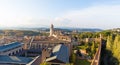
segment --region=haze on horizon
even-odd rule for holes
[[[41,27],[50,26],[51,23],[55,25],[57,27],[67,27],[92,28],[110,29],[111,28],[119,28],[120,26],[120,0],[0,0],[0,27]]]

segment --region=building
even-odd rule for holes
[[[30,42],[26,43],[24,48],[27,49],[31,49],[38,50],[38,49],[42,51],[42,49],[47,48],[52,48],[60,43],[64,43],[67,47],[68,45],[68,47],[71,51],[72,47],[71,40],[71,37],[68,35],[63,34],[59,31],[54,30],[54,28],[53,24],[51,24],[50,31],[50,32],[49,36],[34,36],[34,38],[30,37],[32,38],[29,40]],[[33,41],[31,42],[30,40],[31,40]]]
[[[30,63],[30,61],[31,63],[33,59],[31,58],[23,57],[11,56],[0,55],[0,65],[29,65]]]
[[[53,23],[52,25],[51,23],[50,32],[49,36],[35,36],[30,38],[28,42],[28,43],[25,44],[24,48],[27,50],[31,51],[33,54],[31,55],[35,55],[35,53],[36,51],[41,52],[41,58],[40,62],[43,63],[43,62],[47,62],[51,63],[51,61],[56,60],[54,61],[58,60],[60,61],[57,61],[57,64],[61,64],[59,65],[63,64],[63,65],[69,62],[69,57],[71,53],[72,49],[72,45],[71,42],[72,44],[71,40],[71,36],[67,35],[63,34],[65,33],[62,33],[61,29],[60,31],[54,29]],[[56,52],[53,53],[52,50],[56,50],[54,49],[56,48],[59,47],[59,50],[58,48],[59,53],[55,55],[55,53]],[[53,59],[51,60],[47,60],[50,59],[52,57],[53,57],[51,54],[52,53],[53,55],[54,53],[54,57],[56,56],[57,57]],[[60,58],[58,57],[62,55],[65,56],[62,54],[64,54],[67,56],[63,58],[62,57]],[[56,62],[52,62],[52,64],[55,64]],[[64,43],[62,45],[59,43]],[[66,62],[65,59],[64,58],[66,58]],[[29,55],[28,53],[27,55]],[[59,54],[60,52],[60,55]]]
[[[54,28],[53,24],[51,24],[50,31],[50,35],[48,36],[53,36]]]
[[[54,30],[54,25],[52,23],[50,29],[50,33],[49,37],[53,37],[59,40],[61,40],[71,42],[71,37],[62,33],[62,31],[58,30]]]
[[[43,62],[47,62],[52,65],[54,64],[57,65],[66,65],[64,64],[69,63],[69,51],[68,47],[63,44],[59,44],[55,46],[52,50],[53,51],[48,50],[44,50],[44,53],[42,53],[43,59],[44,59]]]
[[[21,52],[22,50],[23,52],[23,45],[25,44],[18,42],[14,42],[6,44],[5,44],[1,46],[0,47],[0,55],[8,55],[9,56],[17,54]]]
[[[24,56],[20,56],[22,55],[23,52],[24,54],[24,44],[19,42],[14,42],[6,44],[5,44],[1,46],[0,47],[0,65],[40,65],[40,61],[41,57],[42,56],[38,55],[34,57],[31,57],[33,58],[26,56],[28,57]]]

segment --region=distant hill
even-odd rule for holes
[[[56,30],[60,30],[64,31],[71,32],[75,30],[78,32],[97,32],[102,31],[102,29],[94,28],[73,28],[67,27],[64,27],[60,28],[53,28]],[[42,27],[40,28],[3,28],[0,30],[6,30],[4,29],[13,30],[26,30],[39,31],[49,31],[49,28]]]

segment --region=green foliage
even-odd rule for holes
[[[96,51],[95,44],[96,43],[92,43],[92,45],[91,50],[94,55]]]
[[[88,57],[89,55],[92,59],[93,58],[95,54],[98,47],[98,43],[94,42],[90,43],[88,43],[86,50],[86,52],[88,53]]]
[[[90,62],[86,60],[76,60],[76,61],[75,65],[90,65]]]
[[[101,34],[105,37],[109,36],[110,34],[111,36],[112,31],[108,30],[104,30],[106,31],[102,31]]]
[[[112,64],[116,65],[120,65],[119,61],[120,63],[120,35],[117,34],[115,37],[115,40],[114,37],[112,35],[108,36],[107,41],[106,49],[109,51],[107,51],[109,58],[112,60],[109,60],[111,64],[112,65]],[[111,54],[111,52],[112,52],[112,53]]]
[[[65,65],[75,65],[72,63],[68,63]]]
[[[52,65],[46,62],[39,64],[42,65]]]
[[[76,53],[77,56],[82,56],[81,51],[80,53],[79,48]]]
[[[41,36],[49,36],[49,33],[40,33]]]
[[[70,57],[70,63],[75,63],[76,59],[76,54],[72,53]]]
[[[40,35],[40,33],[35,31],[31,31],[23,30],[4,30],[3,33],[7,34],[5,35],[16,36],[24,36],[25,35],[32,36],[35,35],[33,36]]]
[[[84,49],[84,51],[87,47],[83,45],[81,46],[77,46],[77,49]]]
[[[79,39],[90,38],[94,38],[99,37],[99,34],[101,33],[97,32],[80,32],[82,33],[72,34],[72,37],[77,37]]]
[[[120,61],[119,57],[120,59],[119,55],[120,57],[120,35],[117,35],[115,38],[114,44],[113,47],[113,55],[119,59]]]
[[[106,48],[108,50],[112,50],[113,48],[112,47],[113,43],[114,39],[113,41],[113,36],[111,35],[107,37],[107,41]]]

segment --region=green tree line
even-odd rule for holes
[[[107,37],[107,42],[106,47],[107,53],[111,60],[110,61],[111,63],[109,64],[114,65],[120,65],[120,35],[119,34],[115,35],[115,36],[111,34],[111,35]]]

